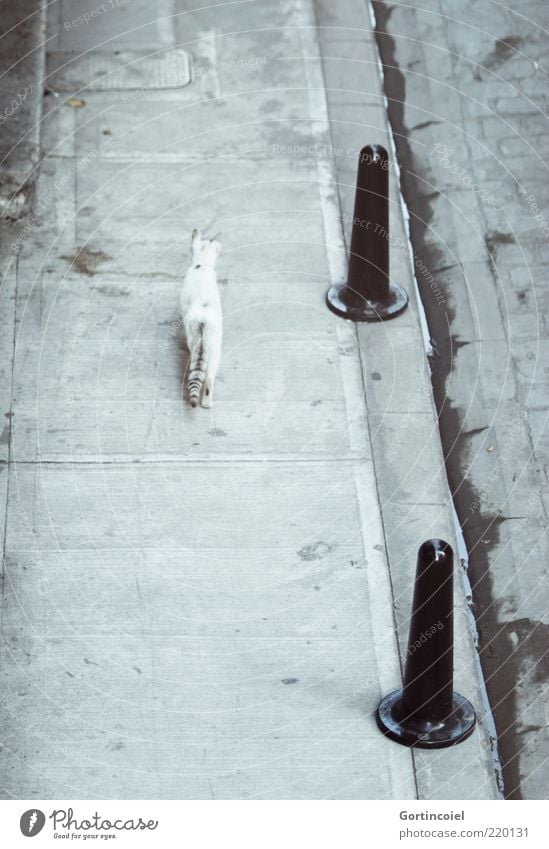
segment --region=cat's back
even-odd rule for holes
[[[188,270],[184,278],[180,296],[181,304],[181,308],[184,315],[192,310],[194,312],[201,309],[210,308],[216,310],[220,308],[220,299],[215,270],[210,268],[199,268],[193,267]]]

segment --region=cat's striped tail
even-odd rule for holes
[[[206,376],[205,365],[204,324],[200,324],[198,328],[198,340],[194,346],[191,355],[188,382],[188,387],[190,403],[193,408],[197,407],[199,402],[201,390]]]

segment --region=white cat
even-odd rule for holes
[[[191,407],[197,407],[202,393],[202,406],[207,408],[211,407],[213,395],[213,387],[221,356],[222,328],[222,316],[220,296],[215,269],[215,265],[221,250],[221,233],[217,234],[212,240],[203,238],[199,230],[195,228],[192,233],[192,263],[185,275],[180,296],[180,304],[187,344],[191,356],[188,374],[188,388]]]

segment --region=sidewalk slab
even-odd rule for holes
[[[190,409],[181,389],[189,361],[181,337],[174,282],[143,278],[129,282],[111,274],[97,274],[91,277],[44,274],[29,294],[17,297],[21,323],[17,338],[18,356],[14,373],[17,414],[13,423],[13,460],[18,462],[87,455],[105,459],[120,457],[149,460],[159,456],[179,458],[282,457],[359,459],[371,456],[366,439],[357,447],[350,438],[345,397],[339,362],[342,347],[329,314],[318,302],[318,279],[304,275],[297,295],[294,274],[291,281],[273,272],[262,280],[236,280],[223,287],[226,321],[224,367],[216,387],[216,403],[206,420]],[[355,338],[350,334],[346,354],[355,354],[353,381],[360,388],[361,377]],[[353,415],[360,428],[360,408]],[[303,328],[303,315],[307,315],[307,329]],[[276,373],[270,367],[274,359],[277,363]],[[292,321],[285,320],[291,306]],[[42,329],[47,315],[47,333]]]

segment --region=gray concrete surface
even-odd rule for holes
[[[510,798],[547,798],[549,761],[548,710],[549,593],[547,583],[549,482],[547,277],[549,222],[547,121],[549,54],[547,4],[531,0],[513,8],[488,2],[432,0],[418,4],[375,4],[390,114],[402,169],[404,193],[410,209],[413,247],[443,292],[446,306],[440,310],[425,275],[417,274],[434,342],[433,377],[450,482],[469,551],[469,569],[480,636],[481,658],[498,732],[506,795]]]
[[[422,336],[421,320],[415,300],[410,257],[396,170],[390,173],[391,277],[410,292],[412,308],[397,319],[382,325],[357,325],[363,368],[366,404],[378,492],[389,561],[395,618],[402,661],[404,665],[417,549],[425,539],[439,535],[450,540],[457,551],[449,491]],[[391,151],[392,143],[378,67],[378,58],[368,8],[359,0],[351,0],[335,9],[328,2],[316,3],[319,42],[321,47],[329,112],[334,173],[346,243],[350,244],[356,176],[356,154],[365,143],[380,142]],[[460,793],[491,799],[496,790],[489,760],[489,745],[485,735],[472,739],[469,751],[464,745],[437,753],[413,752],[419,798],[459,798]],[[469,628],[467,604],[458,569],[456,600],[456,689],[470,692],[476,677],[474,666],[475,653]],[[475,703],[481,717],[485,711],[478,690]]]
[[[415,307],[388,326],[357,329],[327,312],[323,293],[345,270],[345,246],[340,219],[349,202],[330,136],[346,129],[324,81],[315,16],[308,0],[281,2],[232,3],[188,15],[180,3],[155,8],[136,2],[67,30],[68,3],[50,21],[51,50],[164,49],[177,43],[192,55],[193,83],[159,92],[77,91],[78,109],[52,94],[43,126],[44,159],[32,220],[9,228],[11,261],[2,285],[2,307],[14,334],[4,343],[15,356],[2,388],[7,420],[3,450],[6,521],[1,661],[2,793],[3,798],[494,798],[497,793],[463,592],[457,583],[456,685],[476,703],[481,722],[473,737],[454,750],[415,754],[382,738],[372,714],[381,696],[398,685],[417,544],[430,535],[453,537],[446,482]],[[178,328],[177,293],[193,225],[226,234],[221,264],[226,340],[213,411],[190,410],[180,393],[186,363]],[[378,78],[374,74],[370,113],[344,136],[348,147],[387,133]],[[372,55],[373,38],[366,19],[352,49]],[[403,285],[412,283],[407,255],[400,251],[393,262]],[[393,185],[395,232],[405,233]],[[329,9],[317,6],[320,27]]]
[[[42,109],[46,45],[45,41],[46,7],[44,0],[5,0],[0,18],[0,53],[2,60],[2,69],[0,73],[0,218],[17,219],[29,211],[40,158],[40,125]]]

